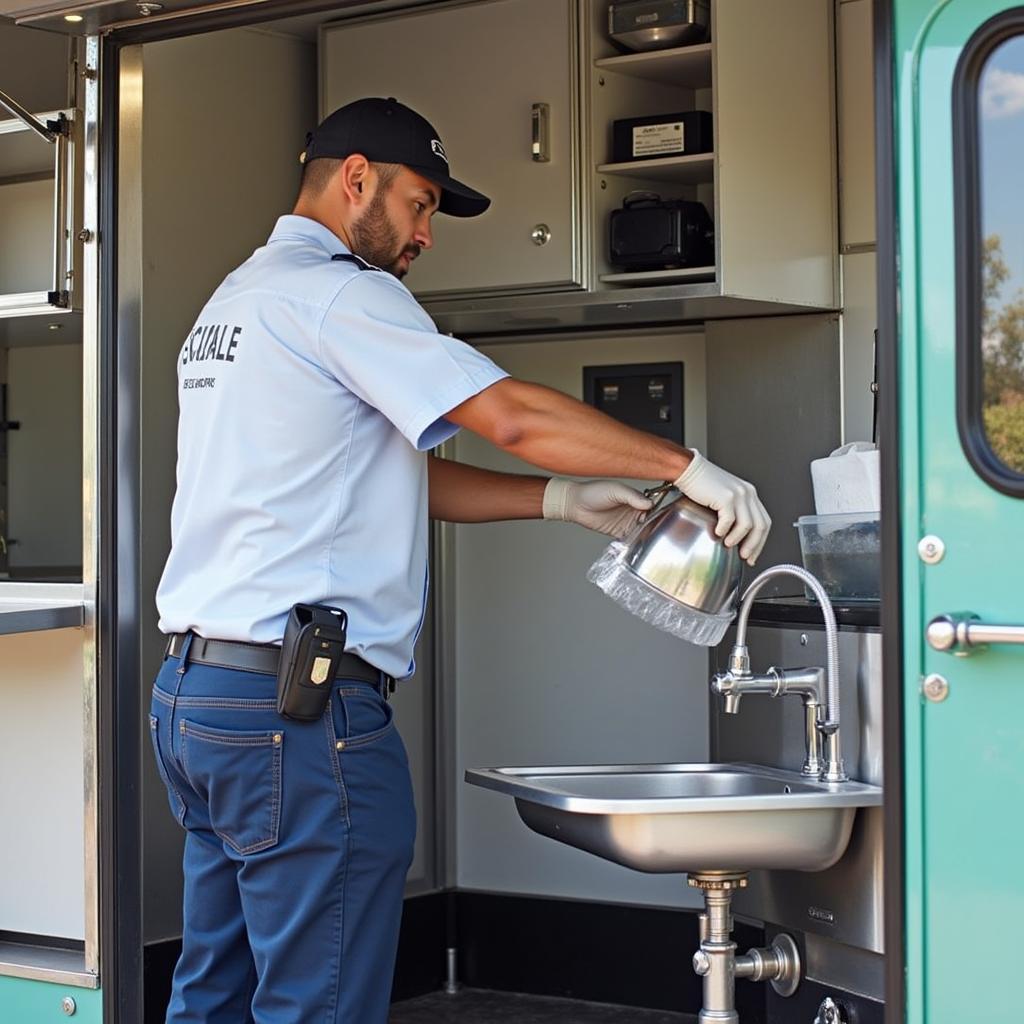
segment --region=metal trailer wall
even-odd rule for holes
[[[0,721],[0,808],[3,814],[3,840],[0,844],[0,920],[2,931],[82,940],[85,936],[85,875],[84,864],[82,692],[82,631],[63,629],[5,636],[0,650],[0,692],[4,701]]]
[[[289,37],[253,30],[237,30],[149,44],[142,51],[142,146],[137,158],[138,180],[121,181],[122,202],[134,194],[141,198],[141,437],[141,541],[142,647],[140,686],[147,692],[164,652],[153,597],[170,543],[169,515],[174,489],[177,415],[176,359],[183,340],[204,302],[225,275],[265,241],[278,214],[290,211],[299,181],[298,155],[308,126],[315,118],[315,52],[312,46]],[[180,935],[181,850],[183,834],[173,820],[148,746],[143,752],[144,878],[144,939],[150,941]]]
[[[41,570],[34,578],[44,579],[55,572],[81,573],[82,547],[82,348],[80,344],[18,346],[7,351],[8,417],[21,425],[8,435],[8,524],[4,531],[13,542],[9,551],[11,574],[24,567]]]
[[[454,777],[456,832],[456,879],[458,888],[663,906],[698,905],[682,876],[649,875],[631,871],[530,832],[519,819],[512,801],[461,782],[465,768],[504,765],[702,761],[707,759],[708,656],[706,650],[685,644],[627,614],[584,578],[609,539],[566,523],[520,522],[455,527],[452,564],[445,566],[445,584],[454,586],[454,663],[445,684],[454,692],[456,761]],[[676,328],[482,345],[484,351],[512,374],[581,397],[583,365],[683,361],[685,440],[700,449],[706,448],[705,346],[703,333]],[[454,442],[458,460],[501,471],[536,472],[465,431]]]

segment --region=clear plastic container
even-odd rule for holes
[[[875,511],[808,516],[803,516],[794,524],[798,530],[803,566],[819,579],[830,598],[842,601],[878,601],[880,593],[880,513]],[[807,598],[812,599],[814,595],[805,590]]]

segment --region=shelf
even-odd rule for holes
[[[0,941],[0,976],[20,978],[82,988],[95,989],[99,987],[99,980],[96,974],[86,970],[84,953],[78,950]]]
[[[600,275],[599,279],[602,283],[615,284],[631,284],[660,283],[669,284],[675,282],[698,281],[714,281],[716,269],[713,265],[704,267],[664,269],[664,270],[620,272]]]
[[[574,291],[478,297],[470,301],[463,299],[431,299],[423,304],[440,329],[458,337],[521,334],[560,329],[577,331],[592,327],[631,328],[656,322],[697,323],[713,320],[837,311],[834,306],[817,305],[723,294],[718,282],[678,282],[598,288],[588,292]]]
[[[6,582],[0,581],[0,635],[23,633],[44,630],[82,627],[85,620],[84,589],[83,584],[49,584]]]
[[[30,312],[26,312],[19,316],[8,316],[3,311],[3,297],[0,297],[0,349],[30,346],[80,344],[82,339],[82,317],[81,312],[47,305],[36,307]]]
[[[599,174],[613,175],[650,180],[666,181],[678,184],[691,184],[712,183],[714,174],[714,153],[699,153],[685,156],[660,158],[598,165],[597,170]]]
[[[686,88],[710,88],[712,84],[712,43],[706,43],[693,46],[681,47],[666,50],[652,51],[599,59],[595,61],[595,68]]]
[[[757,625],[823,628],[822,610],[818,603],[800,595],[761,598],[753,602],[750,615],[750,625]],[[833,599],[833,609],[837,624],[841,628],[876,631],[880,628],[880,601],[846,602],[841,599]]]

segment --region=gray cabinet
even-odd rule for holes
[[[367,95],[393,96],[421,112],[437,128],[451,160],[453,175],[494,198],[491,207],[483,217],[465,220],[438,215],[434,218],[435,250],[421,256],[406,281],[417,295],[498,291],[510,292],[573,288],[582,284],[577,177],[577,63],[575,59],[575,4],[570,0],[490,0],[479,3],[417,10],[387,17],[335,23],[320,30],[321,114]],[[533,160],[533,105],[547,104],[550,160]],[[544,245],[534,242],[535,228],[539,239],[550,234]]]
[[[862,251],[875,241],[875,205],[874,182],[875,155],[874,136],[874,70],[872,0],[844,0],[838,4],[838,46],[837,63],[839,134],[838,141],[839,163],[841,244]]]
[[[589,0],[588,66],[591,137],[590,160],[595,274],[599,286],[614,289],[679,285],[684,295],[739,299],[726,315],[743,313],[742,304],[754,300],[779,307],[832,308],[837,304],[833,26],[830,6],[818,0],[717,0],[712,5],[711,42],[638,54],[619,54],[606,36],[604,0]],[[703,202],[715,222],[715,265],[628,273],[608,263],[609,214],[634,189],[652,191],[666,198]],[[616,118],[703,110],[713,113],[713,151],[624,163],[612,162],[609,126]]]

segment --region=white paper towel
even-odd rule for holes
[[[820,515],[842,513],[880,511],[880,487],[879,454],[876,445],[868,442],[851,442],[835,450],[826,458],[811,461],[811,471],[816,513]]]

